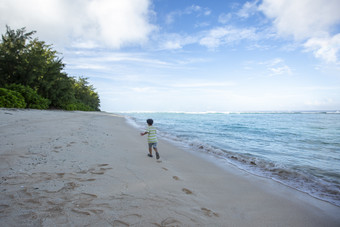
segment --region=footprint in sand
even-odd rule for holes
[[[103,175],[104,173],[104,171],[91,171],[90,173],[92,174]]]
[[[98,168],[100,169],[95,168],[91,168],[87,170],[78,171],[77,173],[80,174],[85,174],[89,173],[98,175],[102,175],[106,172],[105,171],[113,169],[109,167],[106,168]],[[100,167],[104,167],[110,165],[108,164],[99,164],[96,166]]]
[[[95,214],[101,214],[105,211],[99,209],[95,210],[96,209],[90,209],[92,210],[88,210]]]
[[[78,187],[80,186],[73,182],[67,182],[69,183],[65,183],[64,186],[65,187],[63,187],[56,192],[61,192],[73,190],[77,187]]]
[[[100,168],[100,170],[106,171],[107,170],[111,170],[113,168]]]
[[[93,181],[97,180],[93,178],[88,179],[74,178],[77,180],[81,182]]]
[[[203,211],[204,215],[211,217],[219,217],[219,214],[214,212],[209,209],[205,208],[201,208],[201,211]]]
[[[67,144],[67,147],[73,146],[71,145],[77,143],[75,142],[69,142],[71,143]]]
[[[178,180],[179,180],[179,177],[175,176],[173,176],[173,179]]]
[[[128,226],[134,226],[138,225],[139,227],[141,217],[143,217],[139,214],[130,214],[126,215],[119,217],[120,219],[124,220],[124,222],[120,224],[128,224]],[[115,221],[119,221],[121,220],[117,220]]]
[[[193,192],[191,190],[184,188],[181,190],[187,194],[193,194]]]
[[[76,172],[78,174],[87,174],[89,172],[87,170],[84,170]]]
[[[53,151],[52,149],[52,152],[59,153],[60,151],[58,150],[62,148],[62,146],[56,146],[55,146]]]
[[[173,218],[169,217],[170,218],[167,218],[162,221],[160,226],[181,226],[182,224],[181,222]]]
[[[60,178],[61,178],[66,174],[64,173],[56,173],[56,175]]]
[[[98,164],[99,167],[108,166],[110,164]]]
[[[129,224],[120,220],[114,220],[113,222],[113,226],[131,226]]]
[[[70,210],[72,211],[79,214],[87,215],[87,216],[91,215],[89,212],[85,211],[78,210],[73,208],[73,209]]]
[[[26,158],[24,159],[30,158],[30,156],[22,155],[18,156],[21,158]]]
[[[97,198],[97,195],[88,193],[83,193],[79,194],[82,195],[92,198]]]

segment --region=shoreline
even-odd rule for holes
[[[257,147],[256,143],[251,146],[247,145],[260,137],[250,139],[242,144],[237,135],[235,140],[230,142],[235,143],[230,146],[219,136],[225,133],[217,129],[212,132],[211,125],[218,120],[220,124],[225,125],[229,118],[220,113],[210,113],[203,117],[202,114],[192,113],[188,114],[182,113],[151,113],[126,113],[127,122],[135,128],[144,130],[144,117],[150,117],[156,119],[160,137],[168,141],[178,147],[196,155],[201,154],[206,158],[210,158],[212,155],[211,161],[216,164],[224,166],[232,165],[241,170],[256,176],[267,178],[309,195],[320,200],[325,201],[340,207],[340,199],[337,186],[331,183],[337,179],[325,179],[327,172],[319,177],[315,177],[315,171],[304,170],[304,165],[292,166],[293,162],[289,163],[284,163],[273,161],[264,153],[243,152],[243,151],[255,149],[264,149],[270,155],[273,149],[266,147]],[[281,140],[272,135],[271,138],[260,138],[267,142],[274,140],[274,146],[278,140],[282,145],[287,144],[288,141]],[[202,126],[195,129],[195,122],[198,118],[207,122],[208,127]],[[174,122],[184,120],[180,131],[176,128],[172,129]],[[226,132],[225,137],[232,137],[234,133],[240,133],[237,128],[235,132],[229,129],[230,133]],[[260,114],[260,118],[265,121],[269,118],[273,122],[272,116],[267,117],[267,114]],[[240,114],[239,116],[229,117],[238,122],[243,119]],[[204,135],[199,132],[203,130],[208,132],[210,138],[206,139]],[[296,160],[300,157],[306,160],[306,155],[298,156],[302,153],[296,153],[297,157],[292,159]],[[328,166],[337,165],[335,159],[332,163],[328,163]],[[213,138],[222,141],[215,145]],[[239,152],[237,144],[244,146]],[[266,132],[272,130],[267,128],[261,128]],[[276,154],[284,155],[282,149]],[[186,127],[190,128],[193,132],[189,132]],[[234,125],[230,121],[227,125]],[[319,167],[316,162],[315,169]],[[301,140],[307,140],[307,138],[301,138]],[[313,148],[316,150],[323,147]],[[291,114],[287,116],[295,116]],[[297,147],[291,146],[293,149]],[[322,159],[320,163],[326,159]],[[198,126],[201,123],[197,122]],[[187,124],[186,122],[193,122]],[[261,124],[261,121],[257,123]],[[247,125],[242,126],[247,127]]]
[[[139,131],[128,124],[123,116],[102,112],[78,112],[29,110],[15,111],[8,109],[0,109],[1,166],[1,188],[0,221],[6,225],[21,225],[22,221],[26,221],[26,226],[72,225],[119,225],[162,226],[172,225],[187,226],[204,225],[230,226],[336,226],[340,224],[339,207],[311,196],[273,180],[252,174],[231,166],[221,167],[190,152],[184,151],[172,144],[159,138],[160,162],[147,157],[147,146],[145,137],[139,136]]]

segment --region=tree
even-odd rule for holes
[[[7,84],[27,81],[23,72],[24,69],[27,64],[27,60],[25,55],[27,54],[27,50],[26,45],[27,41],[31,39],[31,36],[36,32],[34,31],[26,33],[24,28],[20,29],[16,31],[10,29],[10,27],[6,26],[7,30],[6,35],[2,35],[2,41],[0,45],[0,87],[2,87],[6,82]]]
[[[2,35],[2,41],[0,44],[0,87],[5,87],[5,85],[16,84],[31,88],[39,95],[49,100],[50,108],[55,108],[68,109],[69,104],[73,105],[72,109],[77,108],[89,110],[99,110],[99,105],[100,101],[98,95],[94,90],[93,86],[88,84],[87,78],[80,78],[78,81],[73,78],[68,76],[64,71],[65,65],[59,57],[57,51],[53,50],[51,45],[48,45],[44,42],[32,37],[35,31],[30,32],[26,32],[25,28],[18,29],[17,31],[12,30],[7,25],[7,31],[5,35]]]
[[[45,92],[45,97],[46,97],[51,101],[51,105],[50,105],[52,108],[65,109],[68,104],[73,103],[75,102],[74,89],[73,91],[72,79],[67,76],[67,74],[63,73],[65,74],[61,74],[56,78],[52,77],[48,78],[53,80],[46,83],[48,87]]]
[[[74,81],[75,97],[77,101],[82,103],[90,107],[91,110],[99,111],[100,101],[98,94],[95,91],[94,87],[91,85],[89,85],[88,78],[80,77],[78,78],[80,79]]]

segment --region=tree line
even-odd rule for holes
[[[57,52],[44,42],[32,37],[35,31],[27,32],[25,28],[13,30],[8,26],[6,26],[7,30],[3,36],[0,45],[0,107],[11,108],[55,109],[93,111],[99,111],[100,101],[98,94],[93,86],[89,84],[88,79],[83,77],[76,78],[68,76],[64,71],[65,65],[59,57]]]

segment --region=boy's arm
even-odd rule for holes
[[[149,133],[146,131],[142,133],[139,134],[142,136],[146,135],[147,134]]]

